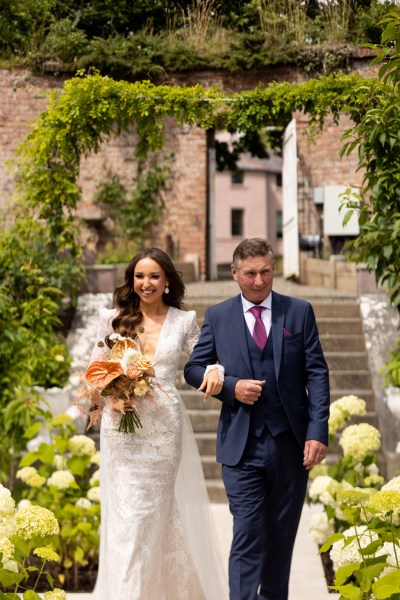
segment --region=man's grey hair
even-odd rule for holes
[[[261,238],[244,239],[235,249],[233,255],[233,266],[238,269],[241,261],[248,258],[252,258],[258,256],[270,256],[274,266],[274,254],[271,245],[267,241]]]

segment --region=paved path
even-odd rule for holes
[[[322,564],[317,552],[317,547],[311,539],[308,531],[310,515],[319,509],[315,506],[311,507],[305,504],[294,551],[290,584],[289,600],[338,600],[339,594],[329,593],[325,582]],[[227,504],[212,504],[222,556],[227,565],[232,532],[232,519]],[[93,600],[93,596],[89,594],[67,594],[67,600]]]

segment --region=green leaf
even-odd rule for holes
[[[352,583],[351,583],[344,586],[334,586],[334,590],[335,589],[340,593],[343,598],[351,600],[362,600],[363,594],[361,590]]]
[[[400,593],[400,569],[397,569],[386,575],[380,579],[372,585],[372,590],[377,600],[385,600],[395,594]]]
[[[23,597],[24,600],[41,600],[41,597],[33,590],[28,590],[24,592]]]
[[[33,424],[26,430],[24,434],[24,438],[29,439],[30,439],[36,436],[42,428],[43,424],[39,422]]]
[[[346,582],[353,573],[357,571],[362,567],[362,563],[354,563],[338,568],[335,579],[335,586],[339,586]]]

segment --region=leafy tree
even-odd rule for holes
[[[353,127],[346,132],[342,154],[347,155],[357,148],[359,160],[359,168],[365,172],[361,194],[348,200],[347,205],[349,210],[345,218],[350,218],[351,211],[357,210],[360,229],[360,234],[355,241],[348,245],[349,257],[358,262],[365,262],[370,269],[375,271],[376,279],[388,288],[392,304],[400,308],[400,177],[399,173],[400,149],[400,99],[399,95],[400,73],[400,13],[392,12],[384,19],[385,27],[381,44],[371,47],[378,53],[371,63],[379,67],[378,76],[381,85],[376,87],[364,112]]]

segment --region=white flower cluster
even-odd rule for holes
[[[44,593],[44,597],[43,595],[44,600],[66,600],[66,595],[65,591],[57,588],[51,591]]]
[[[87,510],[87,509],[91,508],[92,504],[87,498],[86,498],[80,497],[82,498],[77,499],[75,504],[76,504],[77,507],[82,508]]]
[[[30,487],[42,487],[46,481],[46,478],[42,476],[38,473],[37,469],[31,466],[27,466],[17,470],[16,477],[20,479]]]
[[[90,486],[94,487],[100,483],[100,471],[98,468],[92,475],[89,481]]]
[[[311,501],[316,502],[320,502],[323,504],[328,506],[333,505],[339,486],[339,482],[330,477],[331,476],[325,475],[327,476],[319,476],[314,479],[311,484],[308,494]]]
[[[87,497],[90,501],[98,503],[100,503],[100,487],[96,486],[98,487],[93,487],[89,489],[87,493]]]
[[[348,426],[342,433],[339,443],[342,447],[344,456],[350,456],[354,461],[361,462],[366,457],[368,453],[379,450],[381,443],[381,439],[380,432],[374,427],[367,423],[362,423]]]
[[[316,513],[311,516],[309,529],[312,540],[318,545],[322,545],[326,541],[328,537],[334,533],[334,523],[333,519],[328,519],[326,512],[319,512],[321,513]]]
[[[52,473],[52,475],[48,478],[47,483],[48,485],[53,486],[59,489],[67,489],[75,483],[75,479],[73,474],[68,470],[60,470]]]
[[[331,403],[330,407],[329,428],[329,435],[333,435],[346,424],[350,417],[358,415],[366,415],[366,404],[364,400],[354,395],[347,395],[349,396],[344,396]]]
[[[35,537],[44,537],[59,534],[59,525],[53,513],[49,510],[43,507],[35,505],[32,505],[27,507],[17,510],[16,515],[16,534],[25,540],[29,540]]]
[[[77,456],[91,456],[95,454],[96,450],[95,444],[94,440],[85,435],[75,435],[70,438],[69,443],[69,449],[72,455]]]
[[[90,462],[95,465],[99,467],[100,465],[100,451],[96,451],[91,457]]]
[[[335,571],[346,565],[355,563],[356,564],[362,561],[362,557],[359,548],[365,548],[374,541],[378,539],[378,535],[374,532],[371,532],[365,524],[357,527],[351,527],[342,533],[345,538],[354,538],[348,543],[346,539],[341,539],[334,543],[330,551],[330,556],[334,566]]]
[[[15,508],[15,502],[11,495],[11,491],[6,488],[0,484],[0,539],[4,540],[5,539],[11,537],[15,530],[16,525],[14,516]]]

